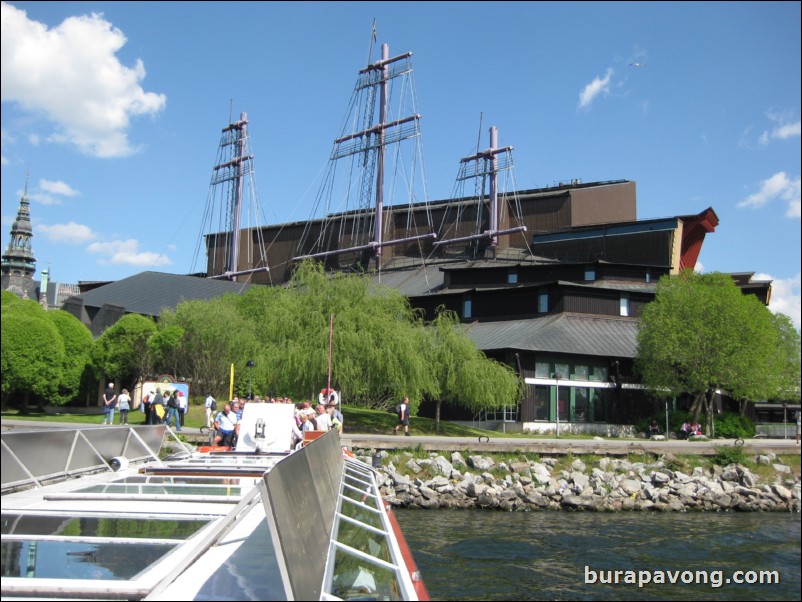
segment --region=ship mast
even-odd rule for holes
[[[457,180],[465,180],[471,178],[489,176],[489,230],[468,236],[434,242],[432,246],[436,247],[482,239],[489,239],[491,248],[498,247],[498,236],[520,232],[525,232],[527,227],[523,226],[499,230],[499,214],[498,191],[497,178],[500,171],[509,167],[509,161],[500,166],[499,155],[504,154],[508,155],[513,149],[512,145],[498,149],[498,130],[494,125],[489,128],[490,148],[460,160],[460,170]],[[477,201],[481,206],[482,200],[480,194]]]
[[[411,71],[408,62],[413,53],[409,52],[390,58],[388,44],[382,44],[381,59],[360,70],[356,90],[373,87],[368,97],[368,106],[365,113],[365,129],[336,139],[330,160],[334,161],[346,157],[361,154],[363,158],[364,174],[362,191],[369,191],[375,182],[375,196],[374,217],[371,230],[372,240],[364,244],[297,256],[293,261],[309,258],[322,258],[356,251],[369,252],[379,265],[383,247],[398,245],[417,240],[436,238],[436,234],[430,233],[391,240],[384,240],[384,201],[385,149],[387,145],[418,136],[420,132],[419,121],[421,116],[417,114],[388,122],[388,88],[390,80]],[[373,110],[371,104],[375,98],[376,87],[379,93],[379,112],[378,123],[371,125]],[[361,211],[366,215],[370,209],[363,204]],[[373,177],[373,168],[375,168],[375,181]]]
[[[225,231],[217,235],[211,235],[215,241],[222,240],[223,256],[222,273],[214,274],[217,270],[214,265],[216,254],[212,261],[210,278],[237,281],[238,276],[248,275],[269,270],[267,266],[243,270],[239,270],[240,260],[242,217],[245,178],[253,176],[253,155],[249,154],[248,137],[248,121],[247,114],[242,112],[238,121],[230,123],[227,127],[223,128],[219,148],[218,163],[213,169],[211,188],[223,187],[225,207]],[[259,228],[256,236],[261,237],[261,233]],[[209,245],[210,249],[217,245]]]

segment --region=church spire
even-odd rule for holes
[[[9,242],[2,255],[2,262],[0,266],[0,271],[2,275],[2,289],[11,291],[18,295],[25,297],[35,296],[33,277],[36,270],[35,265],[36,261],[31,244],[33,235],[30,217],[29,202],[27,194],[28,182],[28,174],[26,174],[25,190],[21,198],[16,220],[12,224]]]

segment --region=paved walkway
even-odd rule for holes
[[[476,437],[450,437],[414,434],[410,436],[392,435],[351,434],[346,431],[342,438],[343,445],[350,447],[384,450],[420,447],[425,450],[443,452],[459,451],[484,452],[505,452],[517,450],[524,452],[548,455],[572,454],[625,455],[642,451],[657,454],[669,453],[676,454],[714,455],[717,447],[735,445],[734,440],[720,439],[709,441],[654,441],[643,439],[588,439],[508,437],[482,437],[481,441]],[[801,447],[795,443],[795,438],[783,439],[744,439],[744,448],[750,453],[800,454]],[[98,425],[83,425],[44,421],[40,422],[8,420],[2,419],[2,429],[14,428],[21,429],[94,427],[105,428]],[[181,434],[192,435],[197,434],[197,429],[188,428]]]
[[[654,441],[643,439],[571,439],[563,438],[537,439],[522,437],[481,438],[471,437],[445,437],[413,434],[409,436],[349,434],[342,435],[343,444],[351,447],[370,448],[381,450],[420,447],[430,451],[444,451],[501,452],[519,450],[524,452],[546,454],[571,454],[625,455],[642,451],[657,454],[669,453],[676,454],[714,455],[718,447],[736,445],[734,440],[719,439],[711,441]],[[743,446],[748,453],[800,454],[800,446],[795,444],[795,439],[745,439]]]

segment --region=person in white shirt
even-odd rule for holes
[[[332,427],[332,423],[329,415],[326,411],[325,405],[319,404],[316,407],[316,414],[315,418],[317,425],[317,430],[322,431],[329,431]]]
[[[213,425],[214,420],[213,419],[214,413],[217,408],[216,401],[212,395],[208,394],[205,401],[205,407],[207,428],[211,429]]]
[[[224,410],[218,413],[215,419],[214,425],[217,431],[213,445],[217,445],[221,444],[227,446],[231,446],[235,435],[236,426],[238,422],[236,414],[232,410],[230,404],[226,403],[224,407]]]

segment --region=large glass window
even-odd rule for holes
[[[590,420],[588,399],[589,389],[582,387],[576,387],[574,390],[574,413],[573,420],[576,422],[586,422]]]
[[[535,420],[549,420],[551,415],[550,406],[550,391],[551,387],[544,385],[535,385]]]
[[[546,362],[536,362],[536,377],[545,378],[550,378],[551,376],[550,363]]]

